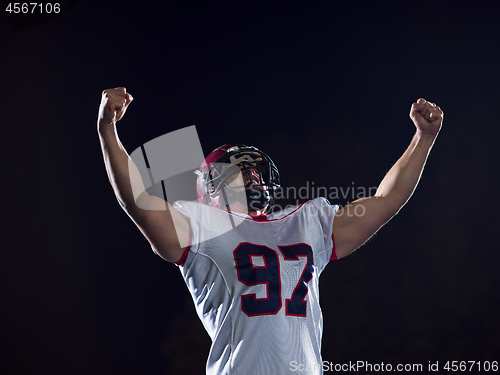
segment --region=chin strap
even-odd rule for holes
[[[270,205],[271,199],[270,195],[268,190],[248,189],[250,190],[245,190],[247,201],[248,207],[256,211],[261,210]]]

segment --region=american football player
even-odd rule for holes
[[[207,363],[207,374],[285,374],[307,368],[309,373],[322,374],[321,341],[323,320],[319,302],[319,276],[329,261],[344,257],[357,249],[398,212],[411,196],[419,180],[430,150],[442,126],[443,113],[437,105],[420,98],[411,106],[410,116],[416,128],[415,134],[408,148],[382,180],[375,195],[357,200],[340,209],[321,198],[271,213],[276,192],[280,185],[280,176],[277,168],[269,156],[255,147],[238,144],[223,145],[210,153],[197,173],[197,202],[179,201],[170,203],[146,193],[135,199],[133,189],[138,173],[130,164],[130,158],[119,139],[116,126],[133,99],[124,87],[103,91],[98,120],[98,130],[109,179],[120,204],[148,240],[154,251],[164,259],[177,265],[191,294],[198,314],[212,340],[212,345]],[[351,215],[360,206],[364,215]]]

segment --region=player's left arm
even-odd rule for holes
[[[411,106],[410,116],[416,127],[416,132],[408,148],[401,157],[388,172],[380,184],[374,196],[357,200],[344,207],[337,212],[333,225],[336,256],[340,258],[347,255],[358,248],[372,236],[399,211],[410,198],[418,183],[428,156],[442,125],[444,115],[440,107],[421,98]]]

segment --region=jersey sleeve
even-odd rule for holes
[[[313,201],[317,211],[319,220],[322,228],[323,235],[323,239],[328,258],[327,261],[329,261],[338,259],[335,252],[335,242],[333,234],[333,223],[336,214],[339,209],[339,205],[331,205],[326,198],[317,198]]]

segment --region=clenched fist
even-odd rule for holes
[[[99,110],[99,117],[98,119],[99,125],[103,126],[107,125],[114,124],[121,119],[124,115],[129,104],[132,102],[133,98],[129,93],[128,94],[123,86],[118,88],[103,90],[101,102]]]
[[[410,112],[410,117],[413,121],[418,131],[424,134],[436,137],[442,125],[444,114],[440,107],[435,105],[434,103],[429,102],[422,98],[419,98],[412,106]]]

